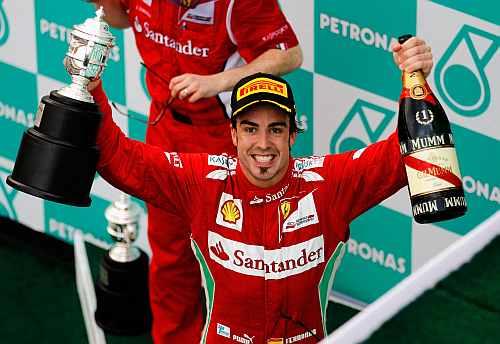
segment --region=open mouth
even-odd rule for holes
[[[267,167],[271,166],[276,156],[277,155],[271,154],[251,154],[251,156],[254,161],[258,167]]]

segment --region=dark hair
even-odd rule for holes
[[[289,117],[290,121],[289,133],[291,134],[294,133],[299,134],[304,132],[304,129],[301,128],[301,121],[299,121],[296,116],[293,121],[290,115]],[[244,111],[236,116],[231,118],[231,127],[236,129],[237,125],[237,117],[244,113]]]

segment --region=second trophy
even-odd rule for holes
[[[127,194],[122,193],[119,200],[110,205],[106,210],[105,215],[108,222],[107,231],[115,242],[102,260],[100,265],[99,278],[95,285],[97,304],[95,316],[98,325],[109,333],[119,335],[136,335],[149,331],[151,324],[151,314],[148,296],[148,270],[149,260],[145,252],[132,245],[137,238],[141,209],[136,203],[132,202]]]

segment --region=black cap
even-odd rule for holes
[[[270,74],[262,73],[256,73],[240,80],[233,89],[231,98],[232,118],[253,105],[264,102],[274,105],[284,112],[289,114],[290,118],[294,120],[296,112],[295,103],[290,85],[282,78]]]

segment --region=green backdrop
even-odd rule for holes
[[[299,115],[305,130],[294,149],[294,155],[323,154],[361,147],[385,137],[394,129],[397,118],[397,103],[401,87],[399,71],[392,62],[390,44],[399,34],[410,33],[423,37],[432,47],[435,60],[435,68],[428,81],[445,108],[453,127],[469,211],[465,217],[432,225],[422,226],[412,222],[407,191],[403,190],[353,223],[346,256],[337,276],[334,289],[362,302],[370,302],[417,269],[429,259],[476,226],[499,208],[500,200],[500,113],[500,81],[499,26],[500,1],[490,1],[443,0],[437,1],[411,0],[397,1],[281,0],[282,8],[296,31],[304,51],[304,65],[286,77],[295,89]],[[93,8],[83,1],[30,0],[16,1],[0,1],[0,187],[0,214],[70,243],[75,229],[82,230],[88,240],[102,247],[110,243],[105,228],[104,209],[118,197],[118,192],[97,176],[92,191],[92,207],[84,209],[69,207],[41,200],[16,191],[5,184],[5,178],[11,171],[22,133],[31,126],[39,99],[51,90],[62,87],[69,79],[62,65],[71,26],[82,22],[93,14]],[[144,87],[144,73],[130,30],[115,32],[117,44],[112,53],[103,79],[114,86],[108,90],[110,99],[134,116],[146,118],[149,97]],[[144,139],[145,124],[116,114],[120,127],[133,138]],[[147,249],[144,219],[138,244]]]

